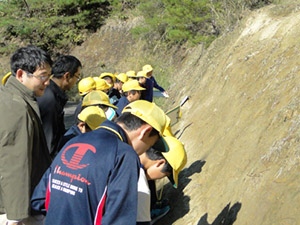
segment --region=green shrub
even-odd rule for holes
[[[142,0],[137,6],[145,19],[145,24],[141,27],[147,27],[147,29],[143,29],[139,27],[133,29],[133,33],[137,33],[140,34],[144,32],[145,37],[155,37],[159,40],[162,40],[170,45],[186,43],[195,44],[203,43],[208,44],[217,36],[216,33],[213,33],[212,20],[212,16],[210,6],[211,0],[158,0],[150,1]]]
[[[10,53],[10,49],[8,47],[9,39],[14,39],[25,44],[35,44],[51,52],[59,52],[63,53],[68,52],[72,45],[79,45],[84,41],[87,34],[95,32],[104,22],[110,12],[110,5],[109,1],[99,0],[91,0],[87,1],[79,0],[54,0],[50,1],[30,0],[13,0],[9,1],[0,1],[0,15],[6,18],[0,21],[0,29],[4,30],[2,38],[0,40],[0,54]]]
[[[242,17],[245,10],[250,10],[264,6],[273,2],[273,0],[154,0],[150,1],[146,0],[130,0],[126,1],[119,1],[119,7],[114,9],[114,11],[122,10],[122,12],[126,12],[126,6],[130,6],[130,10],[134,7],[138,8],[139,15],[144,17],[145,23],[132,29],[132,33],[140,38],[142,37],[147,39],[149,43],[153,43],[156,41],[162,41],[169,45],[188,43],[186,44],[195,45],[201,43],[207,46],[217,37],[222,33],[232,29],[235,25]],[[127,17],[123,15],[126,20]]]

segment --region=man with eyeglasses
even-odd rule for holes
[[[66,91],[70,90],[81,78],[81,71],[82,65],[80,61],[75,57],[71,55],[60,55],[54,63],[52,70],[52,78],[50,81],[50,85],[46,88],[45,93],[42,97],[37,98],[44,130],[46,137],[47,145],[52,159],[59,150],[58,148],[58,144],[61,138],[65,134],[66,130],[64,122],[64,108],[68,100],[68,95],[67,97]]]
[[[1,122],[0,134],[0,225],[37,225],[43,223],[43,216],[30,208],[30,199],[34,189],[51,162],[41,122],[39,110],[36,98],[43,95],[50,81],[52,61],[50,55],[38,47],[30,45],[30,46],[19,48],[11,57],[10,61],[11,69],[11,73],[0,88],[0,124]]]

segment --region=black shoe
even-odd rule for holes
[[[151,220],[150,224],[152,225],[168,213],[170,209],[170,207],[171,206],[167,205],[161,208],[152,209],[151,212]]]

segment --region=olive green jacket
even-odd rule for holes
[[[35,213],[31,210],[30,203],[30,198],[35,187],[51,162],[46,143],[39,114],[39,109],[34,94],[14,77],[12,75],[8,80],[5,85],[0,87],[0,177],[0,213],[6,213],[8,218],[12,220],[21,220]]]

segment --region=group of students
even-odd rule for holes
[[[178,186],[178,174],[186,163],[186,153],[183,145],[172,133],[168,116],[151,100],[142,97],[142,92],[137,99],[121,104],[123,96],[132,91],[147,91],[147,87],[126,73],[115,75],[106,72],[95,78],[89,79],[92,84],[90,90],[84,90],[88,79],[81,77],[82,63],[74,56],[62,55],[53,63],[48,53],[35,46],[26,46],[18,49],[11,57],[11,76],[5,76],[5,83],[0,89],[0,101],[2,105],[0,112],[1,123],[0,134],[0,225],[65,224],[151,224],[151,194],[148,181],[168,177],[174,186]],[[76,112],[76,123],[66,131],[64,125],[64,107],[68,99],[65,92],[77,84],[82,98]],[[147,76],[144,69],[143,76],[150,80]],[[115,112],[113,118],[109,112]]]
[[[99,77],[97,76],[89,76],[84,78],[79,81],[78,86],[78,93],[82,98],[77,107],[75,111],[75,120],[81,109],[81,103],[83,98],[90,92],[94,90],[99,90],[105,92],[109,97],[110,103],[116,106],[115,111],[111,109],[106,112],[106,114],[109,119],[113,119],[121,114],[124,107],[131,102],[141,99],[153,102],[153,88],[157,88],[165,97],[169,97],[168,93],[166,92],[164,88],[159,85],[152,74],[153,70],[152,66],[148,64],[144,66],[142,70],[136,73],[132,70],[128,71],[124,73],[115,74],[107,72],[101,73]]]

